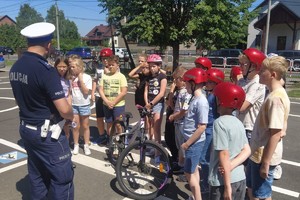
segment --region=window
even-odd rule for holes
[[[286,44],[286,36],[278,36],[277,39],[277,50],[285,50]]]

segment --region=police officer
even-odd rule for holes
[[[27,50],[12,67],[10,71],[10,81],[16,101],[19,107],[20,125],[19,131],[28,155],[28,171],[31,188],[32,200],[38,200],[48,198],[56,200],[67,200],[74,199],[74,192],[73,179],[74,173],[71,160],[71,154],[66,136],[61,130],[60,125],[64,123],[63,119],[72,120],[73,116],[72,107],[68,103],[64,95],[59,76],[55,68],[48,64],[46,58],[51,46],[51,41],[55,27],[52,23],[40,22],[28,26],[21,30],[21,34],[27,38],[28,47]],[[49,195],[48,191],[53,191]]]

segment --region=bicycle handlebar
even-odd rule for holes
[[[153,115],[152,109],[150,110],[148,110],[144,107],[138,104],[136,104],[136,106],[139,112],[141,117],[146,117],[147,116],[152,117]]]

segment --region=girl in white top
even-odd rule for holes
[[[92,78],[88,75],[84,73],[83,62],[81,58],[76,56],[69,58],[71,70],[73,76],[72,81],[72,104],[74,116],[73,122],[74,122],[78,125],[73,129],[73,133],[74,145],[73,154],[75,155],[79,153],[79,132],[81,125],[83,130],[84,142],[84,151],[85,155],[90,155],[91,153],[89,146],[90,135],[89,124],[89,115],[91,114],[90,103],[90,99],[89,94],[92,88]]]

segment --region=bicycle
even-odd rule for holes
[[[172,178],[172,174],[171,165],[169,159],[169,155],[162,145],[147,139],[145,131],[145,124],[146,116],[151,116],[152,112],[140,106],[137,106],[141,118],[138,124],[130,130],[125,136],[131,137],[127,147],[123,149],[119,156],[115,167],[116,171],[117,180],[122,190],[131,198],[144,200],[153,199],[161,194],[171,182]],[[149,149],[154,153],[154,155],[149,154],[148,148]]]

